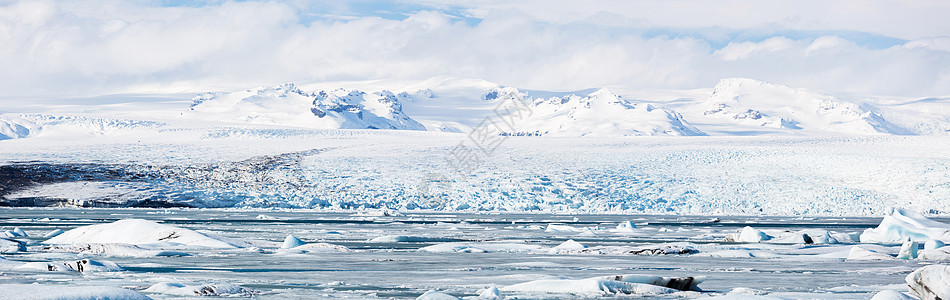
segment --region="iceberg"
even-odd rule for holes
[[[884,218],[878,227],[865,230],[860,236],[860,242],[865,243],[899,244],[908,239],[919,242],[925,242],[929,240],[950,240],[950,224],[941,223],[929,219],[919,214],[909,210],[898,208],[889,208]]]

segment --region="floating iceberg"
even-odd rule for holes
[[[929,219],[917,213],[905,209],[895,208],[890,208],[877,228],[867,229],[861,235],[859,240],[863,243],[899,244],[909,238],[914,241],[921,242],[925,242],[929,240],[950,240],[950,224],[941,223]]]
[[[124,219],[112,223],[83,226],[68,231],[46,241],[47,244],[98,243],[102,244],[111,243],[121,243],[135,245],[162,244],[182,245],[192,247],[217,248],[238,248],[234,245],[192,230],[141,219]]]
[[[920,299],[929,300],[950,299],[950,266],[946,265],[930,265],[916,270],[910,274],[905,279],[910,288]]]
[[[288,235],[283,242],[281,249],[289,249],[305,245],[306,243],[301,240],[298,238],[292,235]]]

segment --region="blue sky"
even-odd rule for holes
[[[158,0],[20,1],[0,0],[0,82],[0,87],[12,95],[83,94],[144,90],[165,91],[235,88],[290,81],[303,83],[329,80],[422,79],[438,76],[478,78],[521,88],[541,90],[565,90],[607,86],[680,89],[710,87],[721,78],[743,77],[827,91],[911,96],[950,95],[950,22],[943,21],[950,12],[950,3],[939,1],[706,1],[702,0],[626,1],[459,0],[391,1],[214,1]]]

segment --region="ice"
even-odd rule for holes
[[[758,243],[769,240],[773,237],[760,230],[747,226],[740,231],[736,234],[731,234],[726,236],[726,241],[730,241],[750,243]]]
[[[898,259],[914,259],[918,258],[918,252],[919,244],[915,241],[908,239],[903,243],[899,252],[897,256]]]
[[[0,238],[0,253],[7,254],[27,251],[27,249],[23,242],[18,241],[4,238]]]
[[[505,291],[543,293],[564,294],[571,294],[583,296],[605,296],[619,294],[629,294],[645,296],[650,295],[658,295],[674,293],[678,290],[650,284],[620,281],[620,280],[607,279],[599,277],[585,279],[573,280],[564,279],[558,280],[550,279],[538,280],[507,286],[500,288]]]
[[[302,245],[290,248],[283,248],[278,251],[281,253],[328,253],[349,252],[352,250],[345,246],[338,245],[329,243],[307,243]]]
[[[582,232],[585,230],[583,229],[574,227],[569,225],[557,224],[549,224],[545,229],[546,232],[557,232],[566,233]]]
[[[950,224],[936,222],[910,210],[898,208],[889,208],[878,228],[868,229],[861,234],[860,239],[862,243],[877,243],[892,244],[901,243],[908,238],[914,241],[923,242],[930,240],[950,240]]]
[[[236,246],[191,230],[142,219],[124,219],[112,223],[92,225],[75,228],[44,242],[48,244],[99,243],[120,243],[136,245],[163,244],[181,245],[189,247],[222,248],[236,248]]]
[[[65,232],[60,229],[56,229],[52,231],[51,231],[44,235],[45,236],[43,237],[48,239],[59,235]]]
[[[938,240],[929,240],[925,242],[924,247],[925,250],[932,250],[940,248],[945,246],[945,242]]]
[[[572,247],[562,248],[550,251],[553,253],[560,254],[582,254],[605,255],[646,255],[650,256],[661,255],[682,255],[699,253],[699,251],[689,243],[662,243],[660,244],[651,244],[635,246],[597,246],[580,248]]]
[[[458,239],[438,237],[409,236],[399,235],[388,235],[386,236],[382,236],[371,239],[370,242],[379,243],[421,243],[444,242],[449,242],[458,241]]]
[[[415,299],[420,300],[458,300],[459,298],[451,295],[434,290],[429,290]]]
[[[950,262],[950,247],[940,247],[942,248],[931,249],[929,250],[925,249],[918,252],[918,258],[922,260],[929,261],[946,262]]]
[[[875,294],[870,300],[914,300],[918,298],[916,298],[899,291],[891,290],[884,290]]]
[[[292,235],[288,235],[284,240],[282,245],[281,248],[284,249],[288,249],[293,248],[307,244],[298,238]]]
[[[847,256],[847,260],[890,260],[895,258],[892,256],[867,249],[857,246],[852,246]]]
[[[503,299],[499,290],[495,285],[491,285],[491,286],[479,292],[479,295],[474,299],[479,300],[499,300]]]
[[[44,271],[53,272],[114,272],[123,271],[123,269],[116,263],[109,261],[101,261],[86,259],[76,261],[56,262],[30,262],[16,267],[15,269],[22,270]]]
[[[167,250],[158,250],[145,248],[135,245],[119,243],[75,243],[71,244],[60,244],[41,247],[43,251],[54,253],[74,253],[84,255],[106,256],[117,257],[151,257],[174,256],[187,256],[191,254],[183,252]]]
[[[233,297],[246,297],[260,294],[260,291],[255,290],[231,284],[217,284],[195,285],[186,285],[181,283],[167,282],[155,284],[144,290],[145,293],[155,293],[182,296],[210,296]]]
[[[626,222],[621,222],[615,229],[616,232],[624,233],[628,233],[635,232],[636,227],[633,223],[629,221],[624,221]]]
[[[553,254],[557,254],[562,251],[569,252],[573,252],[581,250],[587,248],[587,247],[580,243],[571,239],[562,243],[557,246],[550,249],[549,252]]]
[[[906,277],[906,281],[911,290],[922,300],[929,300],[950,299],[950,266],[946,265],[931,265],[917,269]]]
[[[447,252],[470,253],[486,253],[509,252],[538,252],[549,251],[549,248],[537,245],[509,243],[448,243],[438,244],[420,248],[421,251],[440,253]]]
[[[92,300],[146,300],[150,298],[135,291],[120,288],[105,286],[70,286],[43,284],[0,284],[0,294],[3,298],[25,300],[42,299],[46,300],[51,299]]]

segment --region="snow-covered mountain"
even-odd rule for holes
[[[583,96],[571,93],[560,97],[540,98],[533,98],[513,88],[495,88],[484,97],[496,103],[508,101],[521,101],[529,105],[523,111],[515,113],[527,116],[513,121],[515,130],[504,133],[509,135],[564,136],[681,136],[704,135],[704,133],[686,122],[678,112],[656,107],[650,104],[629,101],[604,88]]]
[[[815,134],[856,135],[909,134],[909,131],[884,119],[876,107],[870,104],[849,102],[833,96],[776,84],[767,83],[750,79],[731,78],[721,80],[715,87],[708,99],[699,102],[692,108],[694,112],[701,111],[701,115],[693,113],[697,119],[705,122],[731,126],[744,127],[750,130],[777,129],[773,134]]]
[[[402,110],[400,99],[412,98],[410,94],[402,93],[398,96],[386,90],[370,93],[357,90],[340,89],[311,92],[304,91],[290,83],[272,87],[266,87],[229,93],[207,93],[194,97],[188,117],[205,120],[293,126],[323,129],[374,129],[425,130],[422,125],[405,114]]]

